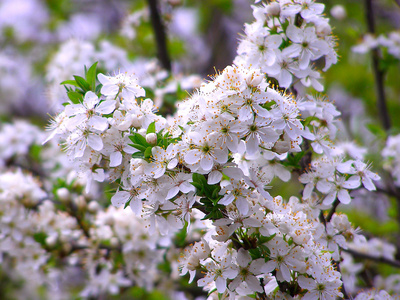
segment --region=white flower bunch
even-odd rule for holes
[[[377,37],[371,34],[365,34],[362,39],[360,43],[352,48],[353,52],[358,53],[367,53],[367,52],[380,47],[385,50],[388,54],[397,59],[400,59],[400,32],[396,31],[392,31],[386,35],[382,34]]]
[[[235,63],[258,68],[270,78],[275,78],[281,88],[289,88],[299,81],[302,85],[307,87],[311,86],[318,91],[323,91],[323,86],[320,81],[321,77],[319,71],[327,71],[331,65],[337,63],[337,54],[335,50],[336,40],[332,34],[328,19],[323,17],[324,5],[313,0],[280,0],[257,6],[253,6],[253,14],[256,20],[250,24],[245,24],[245,34],[239,45]],[[321,63],[317,60],[325,60]]]

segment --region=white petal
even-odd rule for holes
[[[103,146],[103,143],[101,137],[97,135],[93,134],[89,134],[87,140],[88,145],[93,149],[97,151],[98,151],[102,150]]]
[[[107,100],[100,103],[98,107],[97,106],[95,110],[97,113],[104,114],[109,114],[113,112],[116,104],[114,100]]]
[[[101,132],[105,131],[108,127],[108,120],[105,118],[98,116],[92,116],[89,120],[88,125],[97,130],[101,131]]]
[[[122,162],[122,156],[121,152],[117,151],[112,153],[111,152],[110,159],[110,167],[114,167],[119,166]]]
[[[84,101],[84,105],[89,109],[91,109],[95,107],[95,106],[99,101],[99,99],[96,94],[91,91],[89,91],[85,94]]]
[[[208,171],[212,169],[213,165],[213,160],[211,156],[209,155],[205,155],[205,156],[201,158],[200,162],[200,166],[205,170],[203,171]]]
[[[351,202],[351,198],[348,191],[346,189],[342,189],[338,191],[338,195],[337,195],[339,200],[340,200],[341,203],[345,204],[349,204]]]
[[[208,176],[207,183],[210,185],[215,184],[220,182],[222,178],[223,177],[221,172],[219,171],[213,170],[215,171],[210,172]]]
[[[194,164],[198,162],[200,159],[201,158],[200,151],[196,149],[192,149],[194,150],[190,150],[185,154],[184,158],[186,163],[190,164]]]
[[[140,216],[142,212],[142,201],[139,199],[135,199],[135,198],[131,200],[130,205],[131,208],[134,213],[138,216]]]
[[[173,187],[169,190],[167,195],[166,198],[167,200],[171,199],[177,195],[179,191],[179,187],[177,186],[175,186]]]
[[[122,206],[129,200],[130,194],[129,192],[123,191],[119,191],[111,198],[111,202],[113,206],[117,207],[121,207]]]

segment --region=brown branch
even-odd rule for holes
[[[400,268],[400,262],[398,261],[392,260],[382,257],[377,257],[362,253],[356,251],[351,249],[341,249],[344,251],[352,255],[353,257],[358,258],[370,260],[380,263],[384,263],[392,266],[398,268]]]
[[[150,11],[151,22],[153,27],[156,42],[157,46],[157,55],[162,67],[168,71],[171,71],[171,63],[169,55],[167,48],[167,39],[164,26],[161,19],[160,13],[159,13],[157,0],[148,0]]]

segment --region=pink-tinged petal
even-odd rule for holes
[[[323,204],[328,205],[332,204],[336,198],[337,192],[335,191],[330,193],[325,197],[324,201],[323,199]]]
[[[89,119],[88,124],[88,125],[94,129],[98,130],[102,132],[106,130],[107,129],[109,124],[107,119],[99,116],[93,116]]]
[[[85,94],[84,101],[84,105],[89,109],[90,109],[94,108],[97,103],[98,105],[99,99],[96,94],[90,91],[89,91]]]
[[[338,191],[338,195],[337,195],[340,202],[344,204],[349,204],[351,202],[351,198],[348,191],[346,189],[342,189]]]
[[[109,166],[111,167],[115,167],[120,165],[122,162],[122,156],[121,152],[117,151],[112,153],[111,152],[110,158],[110,162]]]
[[[116,104],[114,100],[107,100],[100,103],[98,107],[97,106],[95,110],[97,113],[104,114],[109,114],[113,112]]]
[[[167,195],[166,198],[167,200],[171,199],[177,195],[179,191],[179,187],[177,186],[175,186],[173,187],[169,190]]]
[[[208,176],[207,183],[210,185],[218,183],[222,180],[222,173],[219,171],[213,170],[215,171],[210,172]]]
[[[130,206],[132,210],[135,214],[135,215],[140,216],[142,212],[142,201],[139,199],[132,199],[130,203]]]
[[[76,115],[81,114],[85,114],[86,110],[84,106],[80,104],[71,104],[66,106],[64,111],[65,111],[66,116],[70,117]]]
[[[238,265],[244,268],[248,266],[252,259],[248,252],[244,248],[240,248],[238,252],[237,259],[237,261]]]
[[[194,164],[198,162],[201,158],[201,152],[199,150],[195,149],[191,150],[190,150],[185,154],[184,159],[186,163],[190,164]]]
[[[111,198],[111,202],[113,206],[117,207],[121,207],[122,206],[128,201],[130,197],[130,193],[125,191],[119,191]]]
[[[90,147],[95,150],[98,151],[102,150],[103,146],[103,143],[101,137],[97,135],[93,134],[89,134],[87,138],[87,142]]]
[[[215,282],[216,286],[219,293],[224,293],[226,289],[226,280],[220,276],[215,280]]]
[[[308,290],[311,290],[315,288],[316,284],[315,280],[311,278],[307,278],[303,276],[301,276],[298,278],[298,282],[300,286],[301,287]]]

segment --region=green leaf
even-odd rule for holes
[[[202,189],[202,185],[200,183],[196,182],[192,181],[194,182],[190,182],[190,184],[191,184],[199,191],[203,190]]]
[[[143,152],[145,152],[147,149],[147,147],[139,144],[131,144],[129,145]]]
[[[139,158],[144,159],[144,153],[142,152],[136,152],[132,154],[132,158]]]
[[[74,91],[69,91],[67,94],[68,98],[73,102],[71,103],[77,104],[82,102],[83,100],[83,95],[81,93]]]
[[[86,82],[88,82],[90,86],[91,90],[95,90],[96,84],[97,66],[98,62],[96,62],[87,70],[86,75]]]
[[[155,121],[153,122],[148,126],[147,130],[147,134],[151,133],[155,133]]]
[[[62,82],[61,81],[60,85],[72,85],[78,87],[80,87],[75,80],[67,80]]]
[[[129,206],[132,199],[130,199],[125,203],[124,208],[125,209]]]
[[[42,245],[46,245],[46,242],[45,241],[47,237],[47,234],[44,232],[38,232],[33,234],[34,240]]]
[[[83,78],[79,76],[74,75],[75,80],[79,86],[80,87],[82,88],[84,92],[90,91],[91,89],[90,84]]]
[[[147,147],[144,152],[144,157],[146,158],[150,158],[152,154],[152,147]]]

